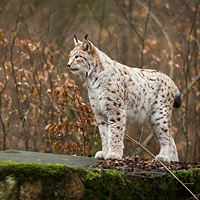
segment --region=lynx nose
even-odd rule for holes
[[[68,68],[70,68],[71,67],[71,63],[69,61],[67,64]]]

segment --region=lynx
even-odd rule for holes
[[[132,68],[121,64],[110,58],[91,43],[88,39],[88,35],[86,35],[84,40],[81,43],[74,34],[74,39],[75,47],[70,53],[68,66],[72,73],[76,74],[85,79],[91,106],[96,118],[102,142],[102,151],[98,151],[94,157],[98,159],[121,159],[123,155],[123,140],[126,123],[126,118],[129,117],[140,123],[147,122],[149,126],[160,146],[160,151],[156,158],[164,162],[178,161],[178,155],[175,143],[171,133],[171,123],[170,119],[173,107],[178,108],[181,106],[181,95],[175,83],[166,75],[155,70]]]

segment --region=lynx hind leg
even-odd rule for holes
[[[171,157],[170,157],[172,149],[171,144],[171,137],[169,132],[170,131],[166,129],[162,130],[163,129],[162,124],[164,123],[162,123],[157,120],[152,120],[151,118],[151,122],[150,120],[149,125],[156,139],[160,146],[160,151],[158,155],[156,156],[156,160],[161,160],[161,161],[166,163],[170,163]]]
[[[172,137],[172,148],[171,157],[171,161],[179,161],[178,156],[176,145],[174,140]]]
[[[98,123],[99,132],[101,137],[102,147],[102,151],[98,151],[95,155],[95,158],[98,159],[104,159],[108,152],[108,123],[107,125],[106,121],[102,120],[99,120],[97,116],[96,118]]]
[[[168,106],[169,104],[168,108],[164,105],[161,104],[159,105],[157,100],[156,102],[153,106],[149,119],[149,124],[150,128],[152,131],[160,146],[160,151],[158,155],[156,156],[156,160],[160,159],[159,160],[166,163],[170,163],[171,159],[178,159],[177,152],[174,141],[172,137],[170,129],[171,125],[170,116],[171,116],[172,108],[172,104],[171,107],[169,102]]]

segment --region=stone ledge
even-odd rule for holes
[[[32,152],[26,151],[11,150],[8,150],[4,151],[0,151],[0,160],[9,161],[13,161],[21,163],[29,163],[48,164],[56,164],[67,165],[71,167],[78,167],[76,166],[82,167],[93,166],[97,164],[101,160],[96,160],[95,158],[79,156],[74,156],[57,154],[45,153]]]
[[[18,163],[10,161],[0,161],[0,199],[7,200],[14,199],[26,200],[33,199],[41,200],[50,199],[55,200],[72,199],[77,200],[82,199],[84,200],[89,199],[93,200],[108,199],[120,200],[127,199],[163,199],[187,199],[191,197],[190,193],[177,182],[169,173],[155,178],[148,178],[136,173],[128,173],[130,174],[121,173],[111,170],[103,170],[81,167],[72,167],[62,164],[49,164],[27,163]],[[200,193],[200,169],[194,169],[192,170],[187,170],[176,173],[177,177],[190,188],[193,193],[198,194]]]

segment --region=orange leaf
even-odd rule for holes
[[[61,147],[61,153],[62,153],[66,150],[67,146],[67,142],[65,142]]]
[[[89,133],[90,131],[91,133],[90,126],[91,122],[90,119],[87,119],[85,122],[85,126],[87,127]]]
[[[51,93],[50,97],[51,103],[53,101],[55,97],[53,91],[52,94]]]
[[[56,152],[54,151],[60,147],[60,141],[57,141],[57,142],[53,144],[53,152]]]
[[[45,47],[44,52],[44,53],[47,57],[49,51],[48,47]]]
[[[62,98],[60,104],[63,110],[64,110],[65,100],[63,99]]]
[[[175,64],[175,66],[178,70],[179,69],[181,68],[179,64]]]
[[[88,151],[88,147],[86,146],[84,146],[83,149],[83,154],[86,155]]]
[[[71,128],[72,126],[73,125],[67,122],[66,122],[65,126],[66,130],[67,133]]]
[[[51,130],[54,126],[54,124],[49,124],[45,127],[44,132],[48,130]]]
[[[198,103],[196,107],[196,113],[198,111],[200,107],[200,103]]]
[[[174,57],[175,60],[181,56],[180,54],[176,55]]]
[[[57,50],[55,51],[54,51],[52,55],[55,56],[56,54],[60,54],[61,53]]]
[[[53,129],[49,129],[48,132],[48,138],[50,139],[53,132]]]
[[[16,35],[16,31],[14,30],[10,30],[11,33],[15,36]]]
[[[76,149],[76,143],[73,142],[69,144],[68,147],[67,147],[70,152],[70,154],[73,154]]]
[[[91,121],[91,125],[95,126],[96,128],[97,124],[97,123],[95,118],[92,118]]]
[[[88,105],[87,107],[86,105],[85,110],[90,116],[92,113],[92,111],[90,107]]]

